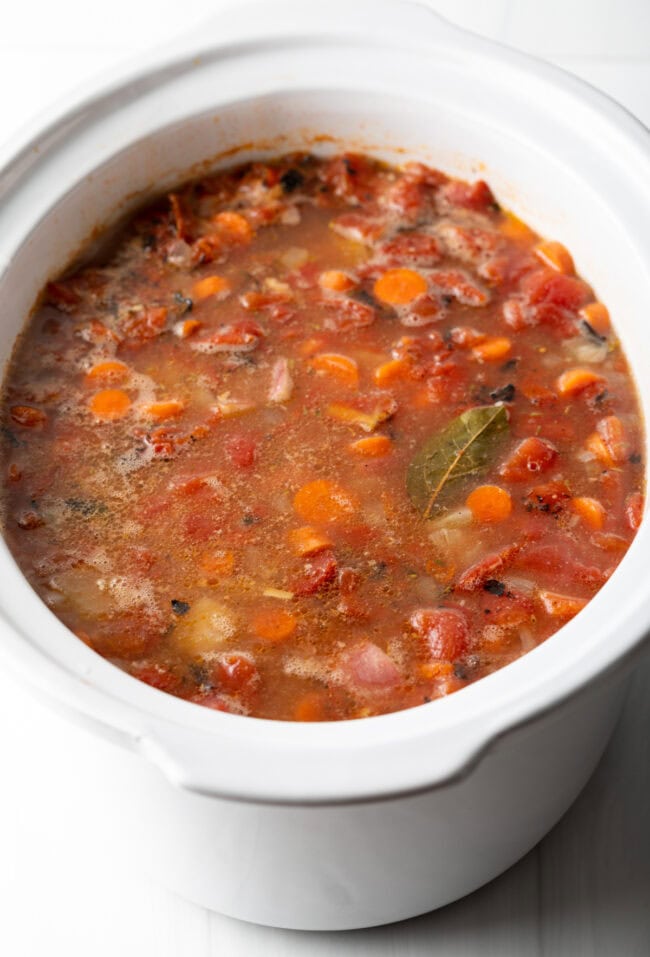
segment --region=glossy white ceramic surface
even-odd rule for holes
[[[294,927],[353,927],[397,919],[445,903],[489,879],[527,850],[561,814],[583,784],[606,742],[620,704],[627,662],[650,623],[650,597],[643,578],[650,547],[645,524],[617,573],[583,613],[535,652],[449,699],[381,718],[314,726],[263,721],[207,711],[141,685],[104,661],[71,636],[35,596],[2,545],[0,595],[5,657],[53,704],[139,754],[139,771],[153,791],[137,820],[146,834],[152,806],[167,814],[161,869],[184,894],[239,917]],[[650,290],[650,248],[644,227],[650,213],[650,156],[647,133],[620,108],[566,74],[454,29],[419,6],[394,2],[330,3],[327,16],[302,4],[283,1],[271,13],[266,6],[185,38],[92,94],[17,143],[0,172],[0,293],[9,304],[0,329],[0,355],[5,359],[42,282],[65,265],[95,227],[108,222],[151,191],[181,179],[193,166],[245,143],[254,144],[229,159],[308,146],[325,133],[317,149],[367,148],[389,159],[418,157],[459,175],[481,174],[491,182],[500,199],[541,232],[568,243],[582,272],[610,307],[635,372],[646,412],[650,395],[643,373],[650,357],[645,327]],[[485,831],[485,808],[498,808],[488,840]],[[227,887],[217,864],[225,855],[230,865]]]

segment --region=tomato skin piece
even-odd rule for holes
[[[303,573],[294,583],[291,589],[296,596],[300,597],[312,595],[331,584],[335,579],[337,572],[337,562],[332,549],[326,549],[314,555],[305,563]]]
[[[591,298],[588,286],[583,280],[562,274],[550,268],[545,268],[531,273],[522,280],[521,287],[528,301],[533,305],[541,305],[554,306],[571,311],[576,311]]]
[[[414,232],[410,233],[399,234],[392,239],[382,244],[378,251],[378,255],[385,259],[387,266],[399,266],[409,261],[425,265],[434,265],[442,258],[442,252],[440,244],[432,235]]]
[[[531,437],[521,441],[505,462],[500,466],[499,473],[506,481],[517,482],[529,480],[533,476],[550,468],[558,458],[558,452],[555,446],[547,440],[535,437]]]
[[[426,642],[428,653],[432,658],[450,661],[454,661],[466,654],[469,647],[470,635],[468,622],[465,614],[461,609],[451,608],[430,608],[428,609],[419,609],[412,614],[409,620],[411,626]]]
[[[42,410],[32,406],[23,405],[11,406],[10,413],[11,417],[14,422],[24,427],[31,428],[42,426],[47,420],[47,415]]]
[[[629,494],[626,499],[625,506],[625,513],[628,524],[632,531],[636,532],[640,526],[643,517],[644,501],[643,495],[640,492],[636,491]]]
[[[481,587],[489,578],[497,578],[499,573],[507,567],[526,544],[522,543],[510,545],[499,552],[487,556],[464,571],[456,582],[455,588],[460,591],[474,591]]]

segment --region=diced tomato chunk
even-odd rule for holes
[[[228,437],[223,444],[227,455],[232,464],[242,469],[247,469],[253,466],[255,462],[257,453],[257,442],[252,436],[244,434],[236,434]]]
[[[535,437],[531,437],[521,441],[505,462],[500,466],[499,473],[506,481],[518,482],[528,480],[533,476],[550,468],[556,461],[558,454],[557,449],[547,440]]]
[[[556,515],[563,511],[571,498],[571,494],[566,484],[561,481],[555,481],[533,487],[528,493],[526,497],[526,501],[527,507],[551,514]]]
[[[214,665],[211,672],[211,678],[218,689],[230,694],[239,694],[244,691],[251,693],[259,682],[260,676],[253,660],[249,656],[239,653],[232,653],[222,656]]]
[[[461,574],[456,583],[456,589],[462,591],[474,591],[483,585],[488,579],[497,578],[502,571],[509,566],[522,548],[524,543],[507,546],[499,552],[489,555],[472,565]]]
[[[569,555],[565,544],[558,542],[552,544],[532,543],[518,555],[513,563],[518,569],[554,576],[556,578],[560,575],[571,583],[584,585],[592,587],[600,587],[606,579],[605,575],[597,566],[588,566]]]
[[[643,517],[644,499],[641,492],[636,491],[629,494],[626,499],[625,506],[625,512],[628,524],[633,531],[637,531],[640,526]]]
[[[376,310],[371,306],[356,300],[342,297],[340,298],[326,300],[325,305],[330,314],[327,318],[325,324],[327,328],[344,332],[371,325],[376,317]]]
[[[305,563],[302,574],[294,583],[291,589],[295,595],[300,597],[314,594],[332,583],[336,577],[337,571],[337,563],[334,553],[331,549],[325,549],[311,556]]]
[[[354,688],[362,690],[381,690],[396,686],[401,682],[402,676],[395,662],[377,645],[369,641],[364,641],[345,650],[339,660],[339,668],[343,674],[346,681]]]
[[[498,204],[488,184],[484,180],[479,180],[473,183],[468,183],[458,180],[452,180],[441,188],[440,195],[451,205],[482,212],[498,210]]]
[[[550,304],[572,311],[577,310],[589,300],[590,296],[589,288],[585,282],[577,277],[565,275],[549,268],[545,268],[531,273],[522,280],[521,287],[531,305]]]
[[[466,614],[461,609],[453,608],[426,608],[415,611],[410,618],[411,627],[425,640],[429,654],[432,658],[454,661],[468,652],[470,635],[469,626]]]

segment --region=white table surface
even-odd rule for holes
[[[78,732],[46,711],[0,671],[0,954],[10,957],[245,957],[325,957],[346,955],[480,957],[649,957],[650,946],[650,655],[638,665],[626,710],[601,765],[574,807],[540,845],[506,874],[468,898],[431,915],[386,928],[341,934],[306,934],[265,929],[233,921],[181,901],[111,857],[110,848],[101,844],[101,822],[59,775],[55,754],[60,747],[80,748]],[[121,0],[95,6],[70,0],[4,3],[0,26],[0,139],[91,75],[174,35],[224,4],[222,0],[159,0],[155,3]],[[553,61],[603,88],[650,125],[650,0],[430,0],[433,7],[460,24]]]

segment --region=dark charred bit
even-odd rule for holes
[[[519,360],[516,358],[511,358],[504,363],[500,368],[500,371],[505,372],[511,371],[516,368]]]
[[[23,447],[27,444],[16,437],[13,431],[11,431],[8,427],[4,426],[0,429],[0,432],[10,447],[15,448]]]
[[[106,504],[100,501],[75,497],[64,499],[64,503],[69,509],[86,518],[96,515],[105,514],[108,510]]]
[[[641,464],[642,460],[642,455],[638,452],[634,452],[629,455],[628,460],[630,464]]]
[[[583,319],[581,321],[581,328],[587,335],[593,339],[598,342],[607,342],[607,337],[597,332],[587,320]]]
[[[192,298],[185,296],[180,292],[174,292],[174,301],[179,305],[183,307],[183,313],[191,312],[194,304]]]
[[[382,561],[374,561],[371,568],[370,577],[374,580],[382,579],[385,575],[387,570],[387,566],[386,562]]]
[[[242,518],[242,524],[245,526],[251,526],[258,523],[260,520],[260,518],[251,513],[245,513]]]
[[[343,164],[345,168],[347,173],[351,176],[357,176],[357,171],[354,165],[352,160],[348,157],[343,157]]]
[[[506,591],[506,584],[496,579],[487,579],[483,585],[483,589],[489,593],[498,596],[503,596]]]
[[[356,300],[370,306],[376,307],[377,303],[373,296],[366,290],[361,289],[353,296]]]
[[[190,604],[184,601],[176,599],[171,599],[171,606],[173,613],[179,616],[182,616],[188,613],[190,609]]]
[[[284,192],[289,193],[293,192],[304,184],[304,176],[300,171],[294,168],[289,168],[280,178],[280,183]]]
[[[209,678],[207,668],[198,662],[190,662],[189,666],[189,670],[191,677],[195,684],[200,686],[209,684],[208,683]]]
[[[141,239],[142,248],[148,251],[153,250],[156,246],[156,238],[154,234],[150,233],[145,233]]]
[[[495,389],[494,391],[490,392],[490,397],[496,402],[512,402],[514,399],[516,390],[514,385],[510,383],[500,388]]]

